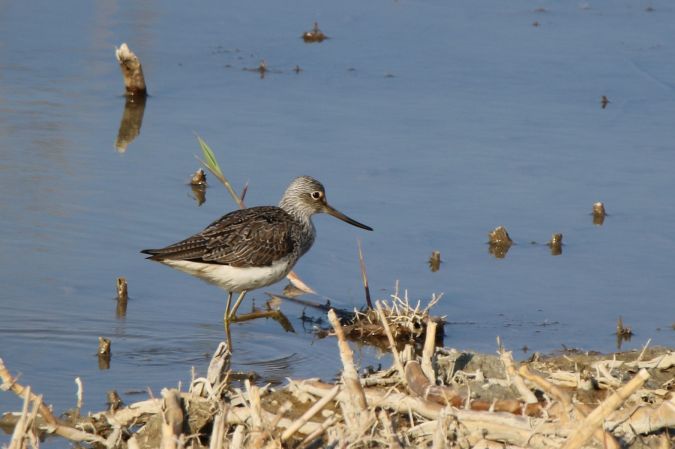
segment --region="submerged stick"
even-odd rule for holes
[[[106,402],[108,405],[108,410],[113,413],[117,411],[120,407],[124,405],[122,400],[117,391],[113,389],[114,390],[109,390],[106,394]]]
[[[111,340],[107,338],[98,336],[98,355],[100,356],[107,357],[109,358],[111,354]]]
[[[440,251],[434,250],[431,255],[428,261],[428,263],[432,272],[436,272],[440,269],[441,259]]]
[[[593,213],[593,223],[597,225],[602,225],[606,216],[606,213],[604,205],[602,202],[597,202],[593,204],[592,215]]]
[[[562,241],[563,237],[562,233],[554,233],[551,239],[548,243],[549,248],[550,247],[552,256],[553,255],[558,255],[562,254]]]
[[[198,168],[195,173],[191,176],[190,185],[194,186],[203,187],[207,185],[206,174],[202,168]]]
[[[107,338],[99,336],[98,339],[98,348],[97,352],[99,365],[99,369],[109,369],[110,365],[111,355],[111,340]]]
[[[513,242],[504,226],[499,226],[488,234],[489,238],[489,252],[497,258],[504,258],[513,243]]]
[[[118,277],[117,280],[117,295],[118,301],[126,301],[128,298],[128,287],[126,279],[123,277]]]
[[[279,323],[282,328],[285,332],[295,332],[291,322],[280,310],[264,310],[260,311],[254,311],[250,313],[240,314],[231,320],[232,323],[237,323],[254,320],[262,318],[270,318]]]
[[[311,31],[304,32],[301,36],[305,43],[319,43],[328,38],[323,32],[319,29],[318,22],[314,21],[313,27]]]
[[[115,55],[120,66],[124,80],[126,95],[131,96],[147,96],[147,91],[141,63],[139,59],[129,48],[125,42],[120,47],[115,49]]]
[[[123,317],[126,315],[128,296],[128,287],[126,279],[123,277],[118,277],[116,282],[117,300],[117,308],[116,312],[118,317]]]
[[[499,226],[493,230],[489,234],[489,242],[491,245],[510,246],[513,242],[504,226]]]

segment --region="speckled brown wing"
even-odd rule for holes
[[[143,253],[150,254],[152,259],[157,260],[170,259],[231,265],[235,267],[258,267],[267,266],[284,257],[299,252],[293,236],[298,234],[298,224],[283,210],[277,207],[264,206],[239,210],[229,213],[207,226],[203,231],[184,240],[161,249],[144,250]]]

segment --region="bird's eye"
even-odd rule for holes
[[[322,198],[323,195],[321,191],[313,191],[311,195],[313,199],[319,200],[318,199]]]

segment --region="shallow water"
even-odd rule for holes
[[[195,132],[208,141],[237,190],[248,181],[247,205],[275,204],[292,177],[307,173],[323,181],[332,205],[376,230],[369,234],[326,216],[316,217],[318,240],[295,271],[325,299],[343,308],[359,307],[364,303],[355,241],[361,238],[373,296],[388,299],[397,279],[412,299],[427,302],[434,292],[445,294],[434,312],[447,316],[446,346],[493,352],[498,335],[508,348],[548,352],[565,346],[606,352],[616,349],[615,324],[620,315],[636,334],[624,350],[650,344],[675,345],[673,291],[675,156],[672,127],[675,116],[675,13],[669,2],[603,1],[564,5],[553,2],[296,2],[292,5],[265,1],[234,4],[206,1],[196,7],[178,2],[72,3],[67,9],[48,1],[0,3],[0,230],[4,236],[0,253],[0,358],[59,411],[75,404],[74,376],[83,378],[87,410],[103,408],[106,390],[116,388],[127,403],[189,378],[192,365],[201,374],[223,335],[224,291],[144,258],[139,249],[166,245],[197,231],[234,206],[225,189],[213,180],[200,207],[186,183],[198,165]],[[301,306],[281,304],[297,332],[287,333],[269,319],[234,326],[235,368],[259,373],[264,381],[283,382],[286,377],[335,376],[340,369],[334,340],[316,340],[300,320]],[[113,47],[125,41],[141,57],[150,91],[139,136],[122,152],[114,148],[125,104]],[[516,243],[502,260],[488,254],[487,233],[497,225],[505,225]],[[126,317],[116,317],[115,277],[127,277],[130,295]],[[98,335],[113,339],[111,369],[100,370],[95,353]],[[299,37],[316,19],[330,39],[321,44],[305,45]],[[592,225],[591,206],[596,200],[605,202],[609,215],[602,226]],[[555,231],[564,234],[563,255],[553,257],[545,243]],[[372,349],[357,348],[362,365],[390,362]],[[17,398],[0,393],[0,412],[20,407]],[[252,294],[258,307],[266,301],[265,291],[282,292],[284,282]],[[430,272],[426,259],[439,249],[443,262],[439,271]],[[256,68],[263,58],[271,70],[263,79],[243,68]],[[611,101],[605,110],[600,107],[601,94]]]

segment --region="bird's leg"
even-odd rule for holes
[[[245,295],[248,292],[244,289],[239,295],[228,317],[228,320],[232,320],[236,315],[236,313],[240,305],[243,300]]]
[[[225,314],[224,315],[224,322],[226,323],[226,327],[229,322],[230,308],[232,296],[232,292],[228,291]]]
[[[226,334],[226,337],[227,347],[230,352],[232,352],[232,342],[230,328],[230,322],[226,319],[224,323],[225,330]]]

